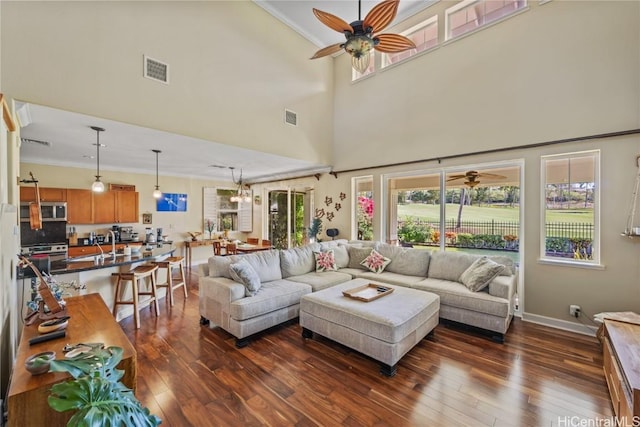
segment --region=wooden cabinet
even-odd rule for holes
[[[138,204],[138,193],[130,191],[107,191],[103,193],[98,193],[94,195],[93,203],[94,209],[94,224],[117,223],[133,223],[138,222],[139,211]]]
[[[112,223],[116,222],[115,193],[112,191],[106,191],[102,193],[95,193],[93,197],[93,208],[94,212],[93,223],[98,224]]]
[[[93,223],[93,193],[91,190],[79,189],[66,189],[67,197],[67,220],[68,224],[89,224]]]
[[[90,190],[78,189],[67,189],[67,215],[69,224],[102,224],[125,223],[137,223],[139,220],[139,209],[138,205],[139,197],[139,193],[130,191],[108,191],[101,193],[94,193]]]
[[[139,193],[130,191],[114,191],[116,194],[116,223],[135,223],[139,222]]]
[[[84,246],[80,247],[68,247],[68,257],[70,258],[91,255],[96,255],[100,253],[100,249],[96,246]]]
[[[67,201],[67,189],[61,188],[51,188],[44,187],[40,188],[39,187],[40,199],[43,202],[50,202]],[[36,200],[36,195],[35,186],[30,187],[24,186],[20,186],[20,202],[30,202]]]
[[[606,319],[604,323],[603,354],[603,368],[615,413],[621,425],[634,425],[633,420],[640,415],[640,325]]]

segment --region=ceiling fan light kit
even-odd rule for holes
[[[242,168],[240,171],[240,176],[238,181],[236,183],[234,176],[234,168],[230,167],[232,174],[232,179],[233,183],[237,185],[237,189],[236,194],[230,197],[229,201],[236,203],[244,202],[247,203],[251,202],[251,197],[248,191],[244,187],[242,179]]]
[[[100,127],[94,126],[90,126],[97,134],[97,141],[96,145],[97,149],[97,171],[95,176],[96,180],[93,183],[91,188],[93,192],[99,193],[104,192],[105,188],[104,183],[100,179],[101,175],[99,170],[100,164],[100,142],[99,138],[100,132],[104,132],[106,130]]]
[[[413,41],[406,37],[398,34],[376,34],[391,24],[397,13],[399,0],[386,0],[373,7],[363,20],[361,20],[361,0],[358,0],[358,20],[350,24],[335,15],[313,8],[313,14],[326,26],[345,35],[346,42],[334,44],[317,51],[311,59],[315,59],[336,53],[343,48],[352,58],[352,67],[362,75],[368,68],[370,63],[370,54],[373,49],[386,53],[401,52],[416,47]]]

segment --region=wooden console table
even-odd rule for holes
[[[212,250],[211,256],[213,254],[213,243],[216,239],[206,239],[204,240],[195,240],[197,241],[190,240],[184,241],[185,251],[185,263],[187,269],[191,270],[192,254],[192,248],[194,247],[207,246],[211,246]]]
[[[123,347],[123,358],[117,368],[125,371],[122,383],[135,391],[137,374],[136,357],[135,350],[98,293],[66,298],[67,310],[70,317],[66,337],[40,343],[29,346],[29,339],[39,335],[36,324],[24,327],[16,357],[8,394],[8,426],[64,426],[75,411],[57,412],[48,406],[47,400],[51,386],[71,377],[66,373],[49,373],[33,376],[25,369],[24,362],[28,356],[45,351],[55,351],[57,360],[64,357],[63,350],[64,344],[91,343],[101,342],[108,346]]]
[[[640,415],[640,325],[607,319],[604,319],[603,335],[603,368],[615,413],[622,425],[637,425],[632,421]]]

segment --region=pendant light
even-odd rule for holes
[[[104,192],[105,188],[104,183],[100,179],[100,169],[99,171],[100,163],[100,145],[99,136],[100,132],[106,131],[105,129],[100,127],[94,126],[90,127],[97,132],[97,141],[96,145],[97,149],[97,171],[95,175],[96,179],[93,183],[91,188],[93,192]]]
[[[152,150],[156,155],[156,182],[155,189],[153,193],[153,197],[157,199],[161,198],[162,197],[162,193],[159,188],[158,179],[158,156],[160,152],[161,154],[161,150],[154,149]]]

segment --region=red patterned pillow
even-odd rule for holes
[[[316,252],[314,250],[314,254],[316,263],[316,272],[334,271],[338,271],[336,264],[333,250],[326,250],[328,251]]]
[[[391,261],[389,258],[385,257],[375,250],[372,250],[369,256],[362,261],[361,264],[366,267],[371,271],[375,273],[382,273],[386,267]]]

